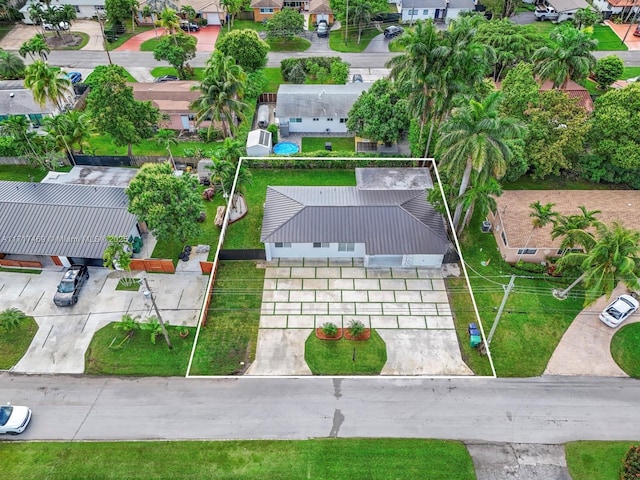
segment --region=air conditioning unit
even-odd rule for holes
[[[488,221],[484,220],[486,221],[483,221],[481,227],[481,231],[484,233],[490,233],[492,229],[492,224]]]

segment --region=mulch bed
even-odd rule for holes
[[[326,336],[322,328],[316,328],[315,331],[317,338],[318,338],[322,340],[339,340],[343,335],[343,331],[342,327],[337,329],[337,334],[334,336]]]
[[[344,334],[345,339],[349,340],[358,341],[362,341],[367,340],[370,338],[371,334],[371,330],[367,328],[361,334],[356,337],[352,336],[349,329],[345,329]]]

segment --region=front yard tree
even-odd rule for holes
[[[109,134],[117,146],[128,146],[128,156],[132,156],[132,145],[144,139],[152,137],[159,118],[158,109],[152,106],[151,102],[138,101],[134,98],[132,88],[126,85],[126,78],[120,74],[119,66],[107,66],[101,74],[100,81],[92,87],[87,99],[87,106],[91,112],[97,129],[101,132]]]
[[[180,27],[180,19],[175,10],[171,8],[165,7],[161,12],[159,18],[158,23],[169,35],[173,35]]]
[[[168,61],[177,71],[179,78],[184,80],[189,78],[191,70],[187,62],[195,57],[197,39],[193,36],[180,32],[174,35],[165,36],[161,38],[153,52],[155,60],[160,61]]]
[[[244,4],[243,0],[221,0],[220,3],[224,8],[227,14],[227,18],[226,18],[228,30],[229,32],[233,28],[233,24],[235,16],[242,10]]]
[[[554,296],[561,299],[566,298],[571,290],[580,283],[584,282],[586,298],[584,303],[588,305],[604,294],[609,296],[618,283],[622,282],[632,289],[636,289],[638,285],[638,279],[637,272],[640,265],[640,232],[627,229],[615,222],[611,227],[601,224],[596,225],[595,231],[591,230],[583,230],[583,238],[576,242],[585,247],[587,252],[570,252],[557,261],[558,271],[571,267],[581,270],[582,274],[570,285],[565,290],[553,290]]]
[[[165,163],[147,163],[143,165],[130,183],[126,191],[129,201],[129,212],[137,216],[139,220],[145,222],[158,240],[183,242],[198,235],[200,231],[200,225],[197,221],[202,210],[202,200],[198,185],[198,178],[194,175],[176,176],[172,167],[167,161]]]
[[[594,69],[595,78],[599,88],[605,90],[611,86],[614,82],[620,78],[624,70],[624,63],[621,58],[615,55],[611,55],[600,59],[596,62],[595,71]]]
[[[121,236],[107,236],[108,245],[103,254],[103,266],[112,269],[122,270],[128,273],[127,283],[131,284],[134,281],[129,277],[131,269],[130,266],[132,258],[133,246],[127,239]]]
[[[273,39],[281,39],[286,41],[290,41],[297,35],[303,33],[304,29],[304,16],[297,11],[290,8],[285,8],[274,14],[271,19],[267,22],[267,37]]]
[[[369,90],[362,93],[353,105],[349,113],[346,125],[348,130],[360,136],[376,142],[380,141],[388,145],[398,141],[408,129],[410,121],[407,106],[407,102],[399,93],[394,83],[385,79],[375,81]]]
[[[533,66],[528,63],[522,62],[508,72],[503,82],[501,91],[503,96],[503,100],[500,106],[500,112],[505,116],[510,116],[522,120],[526,118],[525,112],[533,105],[539,104],[539,86],[533,74]]]
[[[483,5],[486,7],[487,11],[491,13],[492,17],[498,17],[503,19],[508,18],[514,15],[518,7],[522,4],[522,0],[483,0]]]
[[[640,83],[633,83],[622,89],[612,89],[598,98],[595,103],[595,109],[591,121],[590,144],[596,153],[603,156],[614,165],[626,169],[635,170],[640,169],[640,150],[638,146],[640,142]]]
[[[0,79],[7,80],[12,80],[24,78],[25,64],[19,56],[12,52],[0,49]]]
[[[138,3],[137,0],[105,0],[105,5],[106,17],[113,26],[123,25],[125,21],[131,18],[132,11],[136,8]]]
[[[235,30],[228,33],[218,40],[216,46],[216,50],[222,52],[225,56],[229,56],[235,59],[237,63],[245,72],[250,73],[254,72],[262,68],[266,65],[269,46],[260,38],[255,30]]]
[[[52,68],[46,63],[41,60],[35,60],[32,64],[28,65],[25,70],[25,78],[24,83],[26,88],[30,89],[33,95],[34,100],[42,107],[49,101],[60,110],[62,110],[65,99],[69,96],[72,90],[70,80],[64,76],[60,70]]]
[[[36,56],[40,58],[43,62],[47,60],[47,56],[50,52],[50,49],[43,34],[36,34],[35,36],[23,43],[18,51],[19,55],[26,59],[26,56],[29,55],[32,60],[36,60]]]
[[[576,25],[578,29],[586,28],[595,26],[602,21],[602,15],[600,12],[589,7],[585,8],[582,8],[576,11],[575,15],[573,20]]]
[[[371,3],[367,0],[359,0],[351,2],[348,13],[350,22],[357,28],[358,34],[357,44],[360,44],[361,40],[362,31],[371,24],[372,14],[373,12]]]

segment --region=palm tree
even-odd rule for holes
[[[20,79],[24,77],[25,66],[24,63],[20,57],[14,53],[0,49],[0,78],[7,80],[11,80]]]
[[[181,13],[185,16],[188,21],[188,27],[187,29],[189,33],[190,31],[190,24],[195,20],[197,13],[195,9],[190,5],[183,5],[180,9],[180,13]]]
[[[225,56],[219,51],[215,51],[207,63],[204,77],[200,85],[201,96],[194,103],[194,107],[197,111],[196,120],[198,124],[205,120],[214,120],[222,123],[225,136],[232,137],[236,129],[235,122],[236,117],[242,118],[248,106],[240,100],[244,97],[244,87],[246,80],[246,74],[233,58]],[[213,127],[213,121],[209,126],[209,134]]]
[[[602,212],[598,210],[589,211],[583,206],[578,206],[582,214],[574,215],[563,215],[559,216],[554,224],[551,234],[552,240],[562,236],[560,248],[564,253],[579,246],[585,247],[592,246],[593,237],[585,233],[585,230],[602,224],[595,216]],[[586,241],[587,245],[581,244]]]
[[[516,263],[520,261],[524,252],[527,248],[532,237],[535,231],[544,227],[551,223],[555,224],[558,217],[559,216],[557,212],[553,211],[554,203],[547,203],[543,205],[538,201],[530,204],[531,211],[529,216],[532,218],[532,229],[523,247],[518,255]]]
[[[36,60],[32,64],[28,65],[25,71],[25,87],[31,90],[35,101],[43,108],[48,100],[58,107],[62,111],[63,102],[71,92],[71,83],[69,79],[64,76],[60,70],[54,70],[41,60]]]
[[[43,21],[44,8],[42,4],[38,2],[31,2],[27,10],[31,19],[32,19],[33,23],[41,26],[42,32],[44,35],[45,31],[42,25]]]
[[[229,31],[233,26],[233,22],[235,17],[241,10],[243,6],[243,0],[220,0],[220,4],[225,10],[228,16],[227,26]]]
[[[233,163],[225,159],[221,159],[216,156],[211,158],[212,164],[206,168],[211,171],[211,181],[215,186],[218,182],[223,190],[223,197],[227,198],[228,195],[226,186],[230,186],[228,178],[233,179],[235,168]]]
[[[237,163],[238,159],[246,153],[245,145],[241,141],[231,138],[225,138],[223,142],[216,147],[212,152],[215,157],[219,159],[225,160],[233,164]]]
[[[500,92],[493,92],[481,101],[470,99],[468,104],[461,107],[441,126],[437,150],[441,163],[449,179],[460,179],[458,196],[462,197],[466,193],[473,170],[486,176],[490,172],[497,180],[505,174],[507,162],[513,154],[506,140],[523,137],[526,128],[513,118],[501,118],[498,113],[501,96]],[[456,207],[453,222],[453,228],[458,229],[464,202],[459,202]]]
[[[362,31],[371,21],[373,6],[366,0],[359,0],[353,3],[349,10],[349,16],[351,19],[351,23],[358,28],[358,39],[357,43],[360,44]]]
[[[83,154],[83,148],[87,145],[89,140],[96,130],[91,117],[88,113],[72,110],[53,117],[48,117],[44,119],[44,126],[46,131],[52,135],[61,150],[75,147],[79,154]]]
[[[550,34],[550,38],[553,42],[552,46],[542,47],[535,52],[532,58],[535,63],[535,73],[543,79],[552,80],[554,88],[565,88],[569,80],[580,81],[584,80],[595,66],[596,60],[591,52],[597,48],[598,41],[590,37],[590,35],[571,26],[566,25],[555,29]]]
[[[157,30],[157,22],[156,17],[157,13],[147,2],[141,10],[141,14],[143,18],[150,18],[153,24],[155,36],[156,38],[158,37]]]
[[[489,211],[495,211],[497,207],[496,202],[494,197],[502,195],[502,188],[496,179],[492,177],[488,177],[485,181],[481,181],[476,173],[470,186],[462,197],[456,198],[456,202],[462,202],[465,215],[460,225],[457,233],[460,234],[464,228],[468,226],[474,213],[477,212],[484,219]]]
[[[577,267],[583,272],[573,283],[563,290],[553,290],[553,295],[557,298],[562,299],[566,298],[571,290],[580,283],[584,282],[586,293],[585,303],[589,304],[605,293],[608,297],[618,283],[622,282],[630,288],[637,289],[638,283],[637,269],[640,264],[640,232],[627,229],[616,222],[610,227],[600,223],[596,228],[595,233],[584,232],[592,237],[592,245],[587,252],[571,252],[562,257],[557,263],[559,271],[568,267]]]
[[[72,22],[77,19],[77,13],[75,7],[69,4],[65,4],[58,8],[58,13],[60,21],[66,23],[70,26],[67,31],[69,38],[72,38],[71,27]]]
[[[19,50],[18,54],[24,58],[28,55],[33,59],[31,60],[36,60],[36,54],[43,61],[47,61],[47,56],[50,52],[50,49],[48,45],[45,37],[41,34],[37,34],[27,41],[22,44]]]
[[[33,145],[30,141],[29,134],[30,123],[26,116],[22,115],[13,115],[0,122],[0,134],[12,138],[15,143],[19,146],[19,150],[36,155]]]
[[[156,23],[160,26],[166,30],[167,34],[172,35],[176,32],[180,25],[180,20],[175,10],[165,7],[160,14],[159,19]]]
[[[176,137],[176,132],[172,130],[168,129],[159,129],[154,138],[155,142],[166,149],[169,155],[171,164],[174,170],[176,170],[175,162],[172,154],[171,147],[177,145],[178,141]]]

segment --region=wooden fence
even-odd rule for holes
[[[175,273],[175,268],[172,260],[168,259],[132,259],[130,265],[131,270],[143,270],[150,273]]]
[[[36,261],[12,260],[4,259],[0,259],[0,267],[12,267],[35,268],[44,268],[40,262]]]

